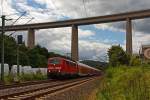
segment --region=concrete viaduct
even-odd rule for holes
[[[28,36],[27,45],[29,48],[33,48],[35,43],[35,29],[44,29],[51,28],[68,27],[72,27],[72,32],[71,49],[71,55],[72,59],[77,61],[79,59],[78,52],[78,26],[83,25],[95,24],[104,23],[114,22],[121,21],[126,21],[126,51],[128,54],[132,54],[132,20],[141,19],[150,17],[150,9],[146,10],[145,10],[129,12],[117,14],[103,16],[91,17],[87,18],[75,19],[63,21],[49,22],[41,23],[27,24],[19,25],[7,26],[5,27],[5,31],[19,31],[28,30]],[[1,32],[1,28],[0,26],[0,30]]]

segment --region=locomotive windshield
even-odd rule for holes
[[[60,60],[58,59],[52,59],[48,62],[51,64],[60,64]]]

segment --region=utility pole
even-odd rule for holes
[[[1,39],[2,43],[1,41],[1,80],[3,83],[4,79],[4,40],[5,26],[5,15],[2,15],[1,19],[2,17],[2,26]]]
[[[20,73],[20,69],[19,66],[20,68],[19,63],[19,45],[17,43],[17,75],[18,77]]]

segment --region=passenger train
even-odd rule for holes
[[[48,61],[48,65],[47,72],[48,78],[54,78],[65,77],[69,77],[82,76],[86,76],[97,75],[101,73],[101,71],[95,68],[89,66],[85,64],[68,59],[60,57],[52,57],[54,58],[49,58]]]

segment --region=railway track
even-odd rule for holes
[[[23,86],[31,85],[43,83],[47,83],[51,81],[56,81],[53,79],[54,80],[50,79],[49,80],[45,80],[35,81],[30,81],[19,83],[14,83],[10,85],[2,85],[1,83],[0,87],[0,91],[2,89],[6,89],[11,88]]]
[[[70,80],[60,81],[47,83],[47,84],[45,83],[38,85],[32,87],[31,85],[30,89],[27,89],[17,92],[14,91],[13,93],[5,94],[6,95],[1,95],[0,98],[6,100],[4,99],[11,100],[35,100],[37,98],[42,98],[46,96],[46,95],[50,95],[57,92],[65,89],[68,88],[78,85],[83,84],[89,81],[94,79],[96,77],[84,77],[86,78],[82,78]]]

